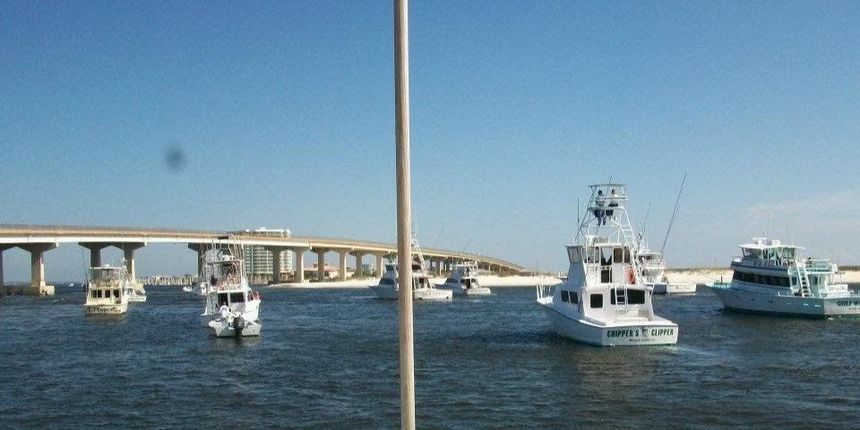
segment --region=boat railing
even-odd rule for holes
[[[536,299],[542,299],[547,297],[551,297],[553,294],[553,287],[556,285],[547,283],[547,282],[542,275],[537,286],[536,284]]]

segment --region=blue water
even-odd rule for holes
[[[240,340],[214,338],[197,322],[202,306],[200,298],[171,287],[148,287],[149,303],[132,306],[122,318],[86,318],[82,312],[83,295],[79,288],[62,288],[51,298],[7,297],[0,299],[0,418],[5,428],[71,429],[86,428],[294,428],[369,429],[399,427],[397,303],[374,300],[371,290],[263,290],[263,337]],[[417,420],[419,428],[489,429],[494,428],[859,428],[860,416],[860,319],[806,320],[723,313],[718,298],[703,289],[696,296],[655,298],[656,311],[681,325],[677,347],[596,348],[556,337],[535,302],[533,288],[496,289],[494,296],[443,303],[415,303],[415,329]]]

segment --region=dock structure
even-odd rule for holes
[[[89,262],[91,267],[101,266],[101,251],[109,246],[122,250],[127,270],[135,277],[135,251],[150,244],[165,243],[186,243],[189,248],[198,254],[198,274],[205,251],[215,248],[251,245],[261,246],[273,254],[272,282],[306,282],[304,256],[309,252],[316,254],[319,279],[325,278],[325,254],[332,252],[337,253],[339,262],[338,279],[344,280],[348,278],[347,263],[352,256],[356,269],[353,274],[359,273],[365,256],[375,257],[375,272],[377,276],[382,273],[385,259],[397,257],[397,248],[395,244],[360,240],[294,236],[290,235],[274,236],[256,234],[252,231],[228,232],[126,227],[55,226],[46,225],[0,225],[0,291],[4,289],[3,266],[3,251],[16,247],[29,252],[31,257],[31,277],[29,286],[24,288],[25,294],[38,295],[53,295],[54,287],[46,283],[44,254],[62,244],[70,243],[77,244],[91,251]],[[455,265],[467,261],[476,261],[480,268],[499,273],[518,273],[524,270],[522,266],[497,258],[475,254],[431,248],[422,248],[423,253],[430,265],[430,270],[439,274],[450,271]],[[291,279],[284,279],[282,271],[282,251],[292,251],[295,259]]]

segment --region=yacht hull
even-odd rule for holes
[[[486,287],[472,287],[474,288],[462,289],[460,294],[467,296],[486,296],[492,294],[490,289]]]
[[[667,294],[695,294],[697,290],[696,284],[692,283],[677,283],[679,284],[672,283],[668,283],[666,289]]]
[[[446,300],[452,298],[452,291],[445,289],[424,288],[422,289],[413,290],[413,300]],[[395,300],[398,299],[398,290],[388,286],[377,286],[372,288],[379,299]]]
[[[731,287],[715,286],[710,286],[711,290],[720,298],[726,309],[738,312],[814,318],[823,318],[843,316],[860,316],[860,296],[820,298],[813,297],[781,296],[752,293]]]
[[[567,316],[547,305],[541,304],[550,321],[555,332],[560,335],[581,342],[598,346],[632,346],[655,345],[671,345],[677,343],[678,329],[677,325],[666,320],[662,321],[645,321],[627,324],[617,324],[602,326],[584,320],[574,319]]]
[[[217,337],[221,338],[228,337],[242,337],[259,336],[261,331],[261,324],[259,319],[252,321],[242,321],[239,334],[238,335],[234,326],[234,320],[217,319],[210,322],[209,327],[213,329],[213,334]]]

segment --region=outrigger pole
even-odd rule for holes
[[[408,52],[408,0],[394,0],[395,84],[396,148],[397,218],[397,237],[399,284],[399,325],[401,405],[401,428],[405,430],[415,430],[414,358],[412,284],[411,231],[411,203],[410,158]]]
[[[673,211],[668,228],[667,227],[667,232],[660,250],[660,254],[663,255],[666,244],[668,240],[669,236],[676,214],[678,207],[679,201],[683,190],[687,175],[685,171],[676,201],[674,207]]]

